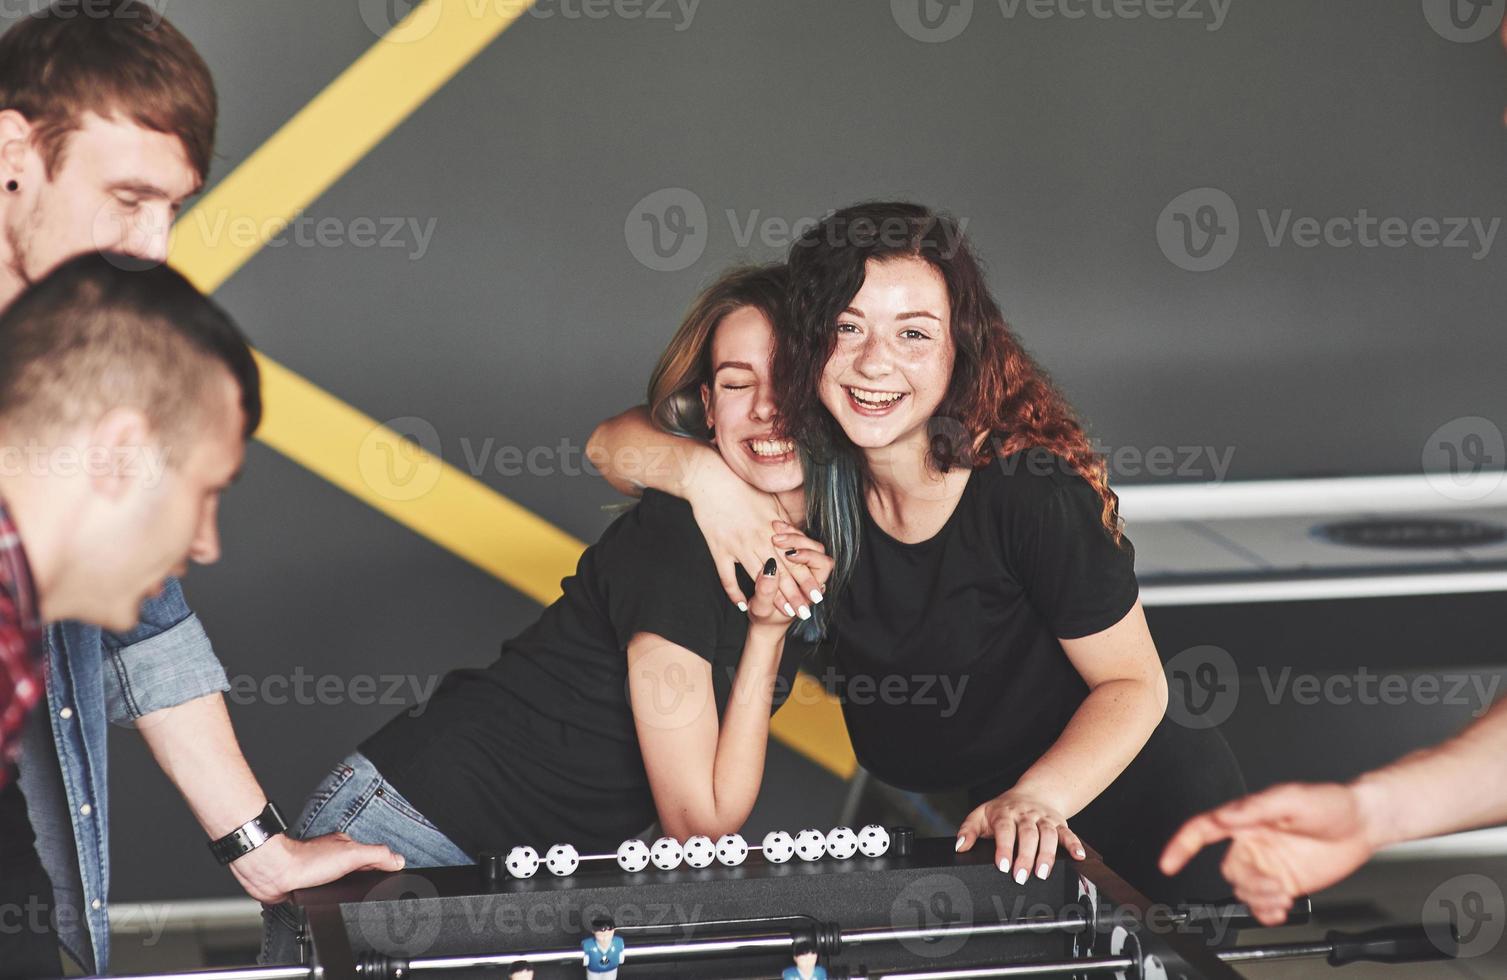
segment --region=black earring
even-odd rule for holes
[[[7,182],[5,186],[6,190],[11,193],[16,193],[19,189],[19,183],[13,179]]]

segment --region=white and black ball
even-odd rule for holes
[[[556,844],[548,849],[545,859],[545,865],[552,874],[561,877],[568,876],[574,873],[579,866],[579,856],[577,850],[570,844]]]
[[[829,831],[826,836],[826,846],[827,852],[831,857],[841,860],[851,859],[858,851],[858,841],[857,836],[852,829],[844,826],[838,826]]]
[[[857,839],[858,848],[866,857],[880,857],[887,853],[891,842],[889,833],[885,828],[879,825],[872,824],[864,827],[858,832]]]
[[[632,838],[622,842],[617,849],[617,863],[625,871],[632,873],[643,871],[650,864],[650,850],[648,845],[640,839]]]
[[[679,841],[670,837],[662,837],[655,841],[650,850],[652,863],[661,870],[672,870],[678,867],[684,858],[683,849]]]
[[[540,860],[538,854],[531,846],[518,846],[511,849],[505,859],[505,866],[512,877],[522,879],[532,877],[537,871],[540,865]]]
[[[798,832],[794,838],[795,852],[804,861],[813,862],[818,860],[826,854],[826,843],[824,835],[817,829],[807,828]]]
[[[715,846],[709,837],[702,835],[694,835],[686,840],[683,850],[684,862],[692,868],[704,868],[712,864],[716,855]]]
[[[738,834],[728,834],[723,836],[717,841],[716,850],[717,859],[722,865],[731,867],[741,865],[749,854],[749,848],[744,838]]]
[[[762,845],[762,852],[767,861],[777,864],[782,864],[790,860],[795,855],[795,844],[790,834],[784,831],[772,831],[763,838]]]

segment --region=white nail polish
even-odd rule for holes
[[[748,606],[746,602],[738,602],[737,607],[740,611],[744,612],[748,612]]]
[[[819,603],[823,601],[823,596],[819,590],[814,589],[809,593],[813,603]]]
[[[785,603],[783,607],[785,612],[789,616],[793,617],[797,614],[789,603]]]
[[[1008,874],[1010,870],[1010,862],[1007,860],[1000,860],[998,867],[1001,872]]]
[[[802,605],[798,608],[797,612],[802,621],[811,619],[811,613],[809,609],[806,605]]]
[[[1048,878],[1050,871],[1049,866],[1043,862],[1038,869],[1038,877],[1044,880]]]
[[[955,852],[961,852],[965,842],[965,837],[961,835],[957,838],[955,846]]]
[[[1028,869],[1023,868],[1016,871],[1015,880],[1017,884],[1022,885],[1024,884],[1029,876]]]

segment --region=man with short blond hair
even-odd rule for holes
[[[124,256],[93,255],[70,259],[0,313],[0,444],[7,452],[0,469],[0,818],[0,889],[7,910],[32,907],[39,863],[10,769],[22,717],[42,698],[43,623],[73,619],[120,631],[135,627],[143,603],[192,560],[207,565],[220,557],[216,521],[219,496],[240,470],[245,443],[261,415],[258,369],[243,337],[221,310],[165,266],[129,272]],[[41,922],[10,923],[0,944],[0,977],[57,974],[58,947]]]

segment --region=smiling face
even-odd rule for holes
[[[947,393],[956,353],[951,331],[951,307],[945,281],[937,269],[921,259],[906,257],[867,261],[864,284],[836,322],[837,343],[825,367],[821,383],[821,400],[855,446],[869,452],[913,445],[919,453],[927,452],[928,424]]]
[[[201,182],[179,137],[156,132],[126,120],[86,114],[79,129],[70,135],[60,164],[50,178],[25,119],[13,111],[0,114],[0,150],[4,155],[4,179],[18,182],[16,193],[3,193],[3,256],[13,279],[22,286],[38,281],[63,261],[89,251],[120,252],[154,262],[164,261],[168,253],[170,228],[184,201],[199,189]]]
[[[713,441],[730,468],[747,483],[766,493],[784,493],[803,485],[803,471],[793,442],[776,436],[774,395],[771,371],[775,331],[766,316],[755,307],[745,306],[723,317],[717,327],[711,345],[712,384],[702,386],[702,398]]]

